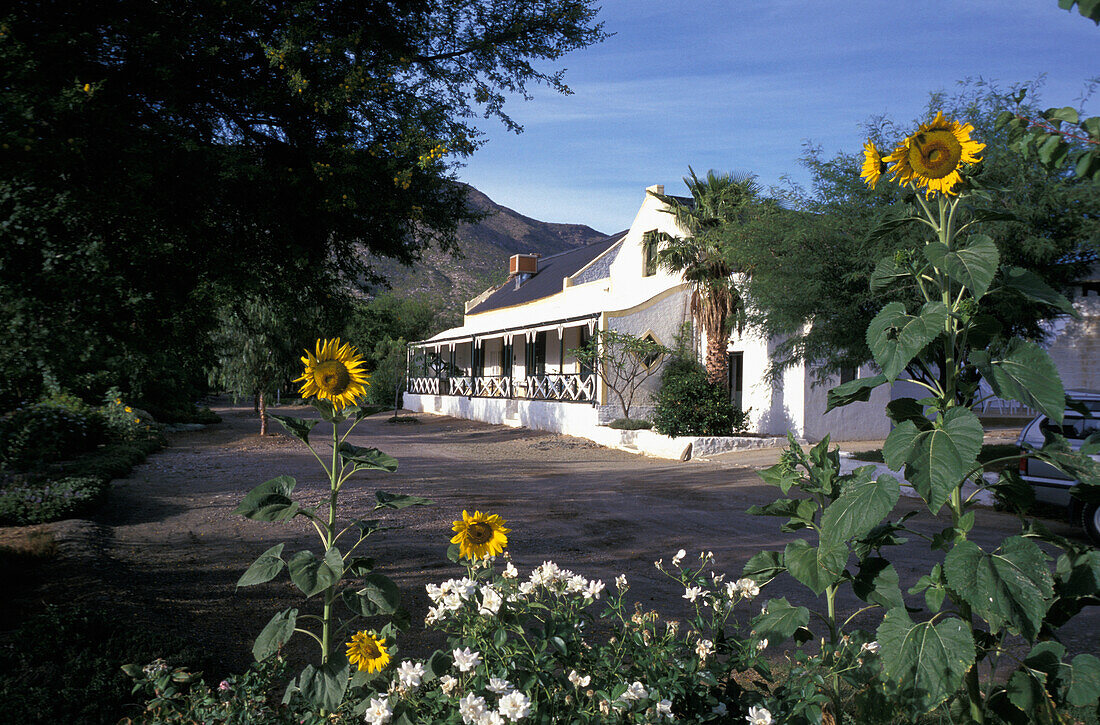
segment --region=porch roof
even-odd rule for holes
[[[465,342],[477,338],[490,338],[504,336],[509,334],[518,335],[529,332],[535,332],[592,323],[598,320],[600,316],[600,311],[572,317],[546,321],[536,324],[503,328],[489,329],[483,326],[471,325],[466,325],[444,331],[431,338],[420,341],[411,342],[410,346],[419,347],[432,346],[436,344]]]

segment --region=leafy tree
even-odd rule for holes
[[[723,236],[729,226],[740,223],[747,207],[757,202],[761,190],[752,174],[721,174],[712,170],[701,180],[689,166],[690,176],[683,179],[692,196],[691,203],[685,203],[675,196],[654,194],[663,202],[687,235],[680,237],[661,232],[655,233],[655,241],[659,245],[658,263],[667,270],[681,273],[692,288],[691,307],[693,316],[700,321],[706,337],[705,365],[709,382],[725,389],[728,385],[728,363],[726,351],[731,319],[742,311],[742,300],[732,278],[739,265],[724,252]]]
[[[567,93],[561,74],[539,64],[604,38],[589,1],[553,0],[501,4],[483,0],[309,1],[290,5],[249,0],[53,3],[14,0],[0,11],[0,308],[8,320],[4,340],[0,369],[17,373],[0,398],[33,397],[41,371],[50,370],[73,390],[118,384],[136,394],[178,394],[201,377],[211,353],[193,342],[204,337],[223,302],[256,293],[277,298],[287,290],[305,290],[316,299],[374,279],[363,252],[409,262],[427,245],[452,246],[457,224],[472,217],[448,168],[484,142],[474,118],[492,116],[519,130],[504,110],[504,98],[539,83]]]
[[[628,333],[611,330],[599,330],[595,335],[578,348],[571,351],[582,365],[595,371],[618,399],[625,420],[631,418],[630,412],[640,389],[646,381],[659,371],[661,357],[670,353],[670,349],[649,337],[641,337]]]
[[[748,420],[747,411],[738,410],[730,401],[728,390],[707,380],[706,371],[699,362],[690,344],[691,330],[689,325],[678,337],[669,361],[662,375],[661,386],[656,396],[653,422],[656,430],[664,435],[727,436],[745,429]]]
[[[864,331],[884,301],[917,302],[915,289],[872,289],[868,284],[880,259],[912,247],[921,236],[919,227],[891,222],[917,205],[913,194],[888,183],[871,190],[860,178],[861,155],[844,152],[826,158],[818,147],[809,146],[803,161],[813,177],[810,191],[791,186],[778,192],[784,208],[755,208],[742,226],[731,227],[726,236],[729,256],[742,264],[746,273],[747,323],[764,334],[782,340],[773,363],[773,374],[795,363],[810,363],[823,376],[872,359]],[[979,170],[971,179],[976,230],[995,239],[1003,267],[1023,267],[1034,271],[1045,283],[1066,295],[1098,257],[1097,242],[1100,237],[1100,188],[1062,171],[1050,170],[1034,159],[1023,160],[1009,148],[1005,132],[997,128],[996,117],[1010,102],[1010,94],[986,84],[966,82],[955,96],[932,94],[928,107],[973,124],[975,137],[987,144]],[[1044,333],[1041,323],[1066,311],[1056,305],[1037,303],[1003,292],[992,292],[985,311],[995,320],[994,341],[1017,336],[1039,340]],[[873,141],[896,134],[891,120],[877,117],[865,124]]]
[[[320,327],[322,315],[318,309],[305,306],[278,306],[258,296],[252,296],[219,310],[218,323],[211,336],[217,362],[210,372],[210,383],[253,398],[260,421],[260,436],[267,435],[268,421],[267,407],[271,394],[283,387],[301,371],[300,359],[303,348],[310,349]]]

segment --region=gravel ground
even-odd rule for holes
[[[341,493],[341,509],[347,516],[369,516],[375,489],[426,496],[436,504],[386,514],[394,528],[372,536],[366,553],[400,586],[415,626],[399,641],[405,654],[424,656],[439,642],[419,627],[427,607],[424,585],[454,576],[460,571],[445,559],[452,521],[465,509],[499,512],[511,526],[510,551],[522,573],[546,560],[609,584],[622,572],[629,577],[633,598],[674,618],[684,613],[681,587],[653,568],[654,559],[669,559],[677,549],[714,552],[718,568],[736,578],[746,560],[761,549],[781,549],[794,535],[780,533],[779,520],[745,515],[747,507],[772,501],[778,492],[760,481],[754,471],[775,461],[776,450],[723,456],[711,461],[666,461],[603,448],[583,439],[420,414],[415,424],[393,425],[382,415],[364,421],[350,439],[354,444],[376,446],[401,461],[395,474],[375,473],[352,480]],[[287,524],[258,523],[233,515],[233,509],[249,488],[284,473],[296,477],[302,503],[317,504],[328,490],[318,465],[304,446],[281,432],[260,439],[257,421],[248,407],[215,407],[225,422],[204,430],[170,433],[171,446],[113,485],[108,504],[91,520],[62,522],[50,526],[60,546],[56,573],[35,597],[77,599],[120,612],[139,626],[167,629],[205,649],[226,672],[247,667],[252,640],[275,611],[301,603],[297,592],[284,577],[266,585],[236,590],[236,579],[263,550],[287,540],[287,553],[316,545],[316,535],[303,518]],[[983,508],[971,537],[987,548],[1017,530],[1013,517]],[[894,558],[904,589],[931,566],[927,545],[916,541],[901,547]],[[1100,618],[1093,607],[1061,633],[1071,651],[1095,651]],[[763,594],[817,606],[800,586],[777,580]],[[909,524],[932,534],[945,523],[922,510]],[[1047,521],[1058,534],[1080,538],[1065,522]],[[307,416],[311,409],[285,407],[278,412]],[[900,510],[919,510],[915,502],[903,500]],[[840,612],[855,606],[854,601],[841,601]]]

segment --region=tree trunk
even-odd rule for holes
[[[267,406],[265,394],[262,390],[258,393],[257,400],[257,405],[260,418],[260,436],[267,436],[268,417],[267,412]]]
[[[728,390],[728,359],[727,348],[728,344],[722,329],[710,329],[705,332],[707,337],[706,344],[705,365],[707,373],[707,380],[712,384],[720,386],[724,390]]]

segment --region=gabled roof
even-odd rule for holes
[[[468,316],[493,310],[522,304],[547,297],[562,292],[565,278],[572,276],[610,249],[621,239],[623,235],[614,235],[604,240],[571,250],[538,259],[538,272],[525,281],[517,288],[514,279],[511,278],[480,302],[466,312]]]

